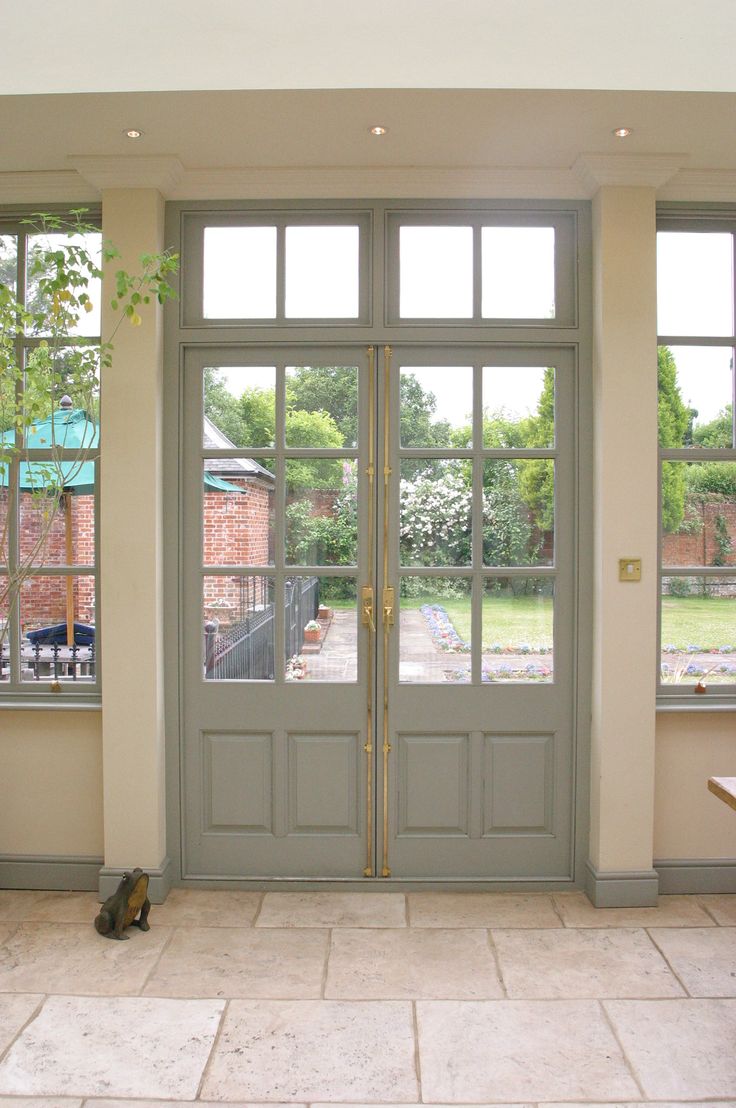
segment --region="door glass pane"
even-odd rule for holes
[[[285,425],[286,445],[290,447],[323,447],[327,448],[356,447],[358,439],[358,368],[353,366],[292,366],[286,368],[286,416]]]
[[[17,238],[13,235],[0,235],[0,282],[8,287],[13,295],[16,295],[17,267]]]
[[[732,335],[734,331],[733,308],[734,289],[733,282],[733,237],[728,233],[678,232],[658,232],[657,237],[657,277],[658,333],[662,335]]]
[[[679,576],[662,578],[661,675],[664,684],[694,685],[699,682],[707,685],[736,684],[736,576],[716,577]]]
[[[203,547],[202,556],[204,565],[272,565],[274,560],[274,511],[275,491],[274,460],[254,457],[246,459],[208,459],[204,462],[203,481]]]
[[[286,460],[286,565],[355,565],[357,558],[357,461],[353,459],[308,458]]]
[[[205,576],[203,583],[203,673],[206,680],[274,680],[274,582],[264,575]]]
[[[664,566],[725,566],[736,565],[736,462],[709,461],[700,463],[680,462],[662,462],[662,558]]]
[[[464,448],[472,445],[473,381],[473,367],[464,366],[422,367],[400,368],[400,434],[402,447],[449,447]]]
[[[483,565],[509,566],[552,565],[554,556],[554,461],[546,459],[528,459],[516,461],[503,460],[485,461],[484,466],[483,509]]]
[[[92,576],[34,576],[25,581],[21,590],[20,607],[21,631],[21,680],[28,681],[74,680],[81,681],[93,679],[95,674],[95,582]],[[73,627],[73,634],[70,641],[69,631]]]
[[[357,678],[358,621],[357,616],[357,583],[354,577],[292,577],[287,580],[285,603],[285,679],[291,682],[355,682]]]
[[[276,315],[276,270],[277,230],[275,226],[246,226],[242,227],[207,227],[204,231],[203,290],[203,315],[205,319],[273,319]]]
[[[20,499],[19,545],[21,558],[34,566],[95,565],[95,512],[94,495],[81,487],[79,494],[71,491],[58,495],[47,495],[42,492],[21,491]],[[86,462],[85,467],[94,486],[94,462]]]
[[[555,232],[553,227],[483,227],[481,233],[482,255],[482,314],[484,318],[553,318],[555,314]]]
[[[442,226],[401,226],[400,231],[400,317],[405,318],[473,318],[473,227]]]
[[[487,448],[518,448],[523,447],[552,448],[555,441],[555,368],[522,366],[518,367],[485,366],[483,371],[483,445]]]
[[[733,430],[733,380],[734,352],[731,347],[659,346],[658,351],[659,414],[659,442],[662,447],[730,448],[734,445]]]
[[[206,367],[203,373],[203,399],[204,409],[203,432],[203,446],[209,450],[256,447],[273,447],[275,443],[275,393],[276,371],[273,366],[259,367]]]
[[[287,318],[359,318],[359,259],[360,234],[358,226],[287,226],[285,233],[285,314]]]
[[[53,234],[29,234],[27,252],[26,308],[32,312],[43,311],[48,319],[51,306],[50,299],[42,295],[39,285],[39,281],[56,273],[53,261],[44,256],[51,252],[64,252],[69,263],[68,247],[83,248],[89,255],[93,265],[99,267],[101,260],[101,235],[97,233],[81,235]],[[92,337],[99,336],[101,328],[101,283],[99,278],[91,277],[85,267],[74,264],[69,266],[88,282],[75,289],[75,297],[86,294],[92,309],[87,311],[82,304],[77,307],[66,302],[65,306],[74,318],[62,325],[64,334]],[[34,334],[50,334],[47,329],[33,326],[30,332]]]
[[[403,683],[468,683],[471,679],[470,663],[471,641],[471,602],[472,584],[469,579],[456,577],[420,577],[402,576],[400,580],[399,619],[399,680]]]
[[[553,681],[553,653],[554,585],[551,579],[527,577],[495,577],[486,579],[483,592],[482,643],[484,682],[547,683]]]
[[[405,566],[461,566],[470,564],[472,557],[471,537],[472,481],[472,466],[470,460],[446,459],[403,459],[400,464],[400,565]]]

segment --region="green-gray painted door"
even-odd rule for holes
[[[368,347],[191,347],[183,369],[182,560],[182,876],[275,877],[566,878],[571,873],[573,792],[574,362],[570,349],[479,346]],[[374,588],[374,609],[365,614],[363,588]]]

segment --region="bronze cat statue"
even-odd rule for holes
[[[151,905],[148,896],[149,875],[137,867],[131,873],[125,873],[116,891],[104,903],[94,922],[95,929],[103,936],[120,940],[131,937],[123,933],[126,928],[135,924],[143,931],[147,931],[151,928],[147,921]]]

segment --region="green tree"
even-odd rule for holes
[[[287,375],[286,386],[287,411],[324,412],[330,416],[341,433],[344,445],[349,447],[357,444],[358,376],[355,367],[333,366],[314,366],[310,367],[299,367]]]
[[[546,459],[533,459],[519,462],[519,483],[521,496],[532,514],[535,526],[542,531],[551,531],[554,525],[554,467],[551,461]],[[555,444],[555,372],[551,366],[545,370],[543,385],[535,415],[523,421],[524,446],[535,448],[546,448]]]
[[[690,409],[684,404],[677,379],[677,369],[674,357],[669,348],[660,346],[658,350],[658,422],[660,447],[673,448],[684,446],[691,421]],[[685,477],[682,466],[671,462],[662,462],[662,525],[667,532],[675,532],[683,521],[685,510]]]
[[[705,448],[729,448],[733,446],[733,409],[730,402],[713,420],[694,429],[692,437],[695,444]]]

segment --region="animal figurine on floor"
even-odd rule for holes
[[[147,931],[151,928],[147,921],[151,905],[148,896],[149,875],[136,867],[131,873],[125,873],[116,891],[104,903],[94,922],[95,929],[102,935],[112,939],[124,940],[131,937],[123,932],[129,926],[136,925],[143,931]]]

